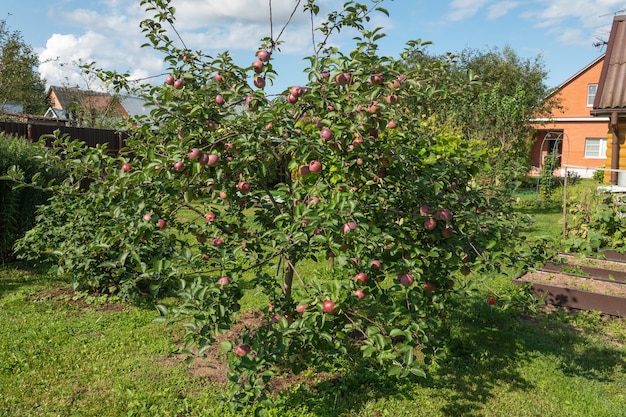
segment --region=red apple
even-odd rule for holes
[[[174,165],[174,169],[177,171],[182,171],[184,168],[185,167],[183,162],[181,161],[177,161]]]
[[[301,86],[293,86],[290,90],[290,94],[297,98],[301,97],[304,91]]]
[[[200,165],[207,165],[209,160],[209,155],[205,154],[201,154],[199,157],[199,161]]]
[[[354,279],[355,283],[365,284],[367,280],[367,275],[364,273],[359,273],[355,275]]]
[[[452,220],[452,214],[450,210],[448,209],[444,209],[439,211],[439,215],[441,219],[445,221],[449,221]]]
[[[380,74],[374,74],[370,76],[370,81],[375,85],[379,85],[383,83],[384,81],[384,77],[383,75],[379,73]]]
[[[424,290],[429,293],[431,293],[435,291],[437,287],[436,286],[434,283],[430,282],[425,282],[423,285]]]
[[[391,94],[386,96],[385,101],[389,104],[396,104],[398,100],[398,98],[395,94]]]
[[[147,213],[143,215],[143,220],[148,221],[150,221],[152,217],[152,214],[151,213]]]
[[[350,83],[351,81],[351,74],[349,73],[340,73],[342,74],[338,74],[335,78],[335,81],[340,85],[346,85]]]
[[[190,152],[189,153],[189,159],[192,160],[193,160],[197,158],[201,155],[201,151],[197,148],[192,148]]]
[[[428,205],[422,205],[420,208],[420,215],[425,217],[429,215],[430,211],[430,209]]]
[[[245,194],[249,193],[251,188],[250,183],[249,183],[246,181],[241,181],[237,184],[237,188],[241,193]]]
[[[225,199],[229,196],[228,195],[226,192],[222,191],[220,191],[219,196],[221,199]]]
[[[224,81],[223,80],[223,76],[219,73],[216,73],[214,77],[215,81],[220,82]]]
[[[215,100],[216,104],[221,105],[222,105],[226,102],[225,101],[224,97],[220,94],[218,94],[217,96],[216,94]]]
[[[265,79],[264,77],[257,76],[259,77],[255,77],[253,82],[256,87],[261,88],[265,87],[266,84]]]
[[[175,80],[173,84],[173,87],[176,89],[180,89],[182,88],[184,84],[184,80],[182,78],[178,78],[180,79]]]
[[[381,262],[378,260],[373,260],[371,263],[371,268],[375,270],[380,270],[381,268]]]
[[[252,63],[253,71],[256,73],[261,73],[264,65],[262,61],[258,60]]]
[[[431,230],[435,229],[436,225],[436,220],[432,218],[429,218],[424,221],[424,226],[427,230]]]
[[[363,290],[362,289],[358,289],[354,291],[354,294],[357,298],[362,299],[365,297],[365,294]]]
[[[219,156],[215,154],[209,154],[208,157],[207,161],[207,165],[211,166],[217,164],[215,163],[219,162]]]
[[[442,234],[445,238],[449,238],[453,236],[454,232],[452,228],[450,227],[444,227],[446,228],[442,229]]]
[[[410,286],[414,283],[414,278],[411,274],[405,273],[403,274],[401,274],[399,278],[401,285],[408,288]]]
[[[175,81],[175,79],[172,75],[168,75],[165,79],[165,83],[168,85],[173,85]]]
[[[296,311],[301,314],[305,312],[309,305],[307,304],[300,304],[296,306]]]
[[[397,124],[392,120],[388,122],[386,126],[387,128],[391,128],[392,129],[397,127]]]
[[[262,62],[268,62],[271,56],[270,52],[266,50],[259,50],[256,55]]]
[[[230,284],[230,280],[228,276],[222,276],[217,280],[217,284],[222,285],[222,286]]]
[[[128,172],[130,171],[132,167],[130,163],[124,163],[121,168],[122,171],[124,172]]]
[[[320,137],[326,141],[330,141],[333,137],[333,133],[331,129],[327,128],[323,128],[320,132]]]
[[[322,70],[321,73],[323,79],[328,79],[330,76],[330,71],[326,70]]]
[[[297,97],[290,93],[290,94],[287,95],[286,99],[288,103],[293,104],[297,103],[298,99],[298,97]]]
[[[165,220],[163,219],[158,219],[157,223],[159,228],[163,230],[164,229],[165,229],[167,225]]]
[[[253,95],[248,95],[246,98],[246,106],[248,110],[253,112],[258,110],[258,102]]]
[[[307,199],[307,205],[311,205],[316,206],[319,202],[320,201],[319,198],[314,196],[315,197],[311,197],[308,201]]]
[[[206,122],[206,126],[209,131],[213,131],[217,128],[217,124],[215,121],[211,120],[210,120]]]
[[[495,304],[495,300],[493,296],[490,296],[488,300],[488,304],[491,306],[493,306]]]
[[[328,314],[332,314],[336,311],[334,302],[330,300],[325,300],[323,303],[323,311]]]
[[[205,214],[205,218],[206,222],[211,222],[216,218],[216,214],[212,212],[208,212],[210,213]]]
[[[301,176],[307,176],[311,174],[311,173],[310,169],[308,165],[304,165],[300,167],[299,170]]]
[[[347,222],[342,226],[342,230],[344,234],[349,232],[352,230],[356,229],[357,225],[355,222]]]
[[[309,162],[309,170],[313,173],[318,173],[322,171],[322,163],[316,160],[313,160]]]
[[[220,246],[224,243],[222,239],[218,238],[214,238],[212,241],[212,244],[215,246]]]
[[[251,350],[250,346],[246,344],[242,344],[237,347],[235,352],[238,356],[242,357],[248,354]]]

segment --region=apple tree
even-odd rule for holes
[[[167,0],[142,0],[153,16],[141,23],[150,47],[163,52],[169,70],[161,85],[143,85],[144,96],[154,108],[149,116],[137,118],[125,151],[113,157],[103,149],[88,149],[62,139],[46,158],[69,165],[70,179],[55,186],[56,194],[40,212],[39,223],[18,246],[24,256],[38,257],[46,253],[57,260],[57,267],[73,274],[78,285],[131,298],[143,293],[156,296],[175,288],[181,303],[171,308],[159,307],[162,314],[185,319],[186,348],[195,345],[201,354],[236,320],[243,289],[252,286],[269,300],[260,324],[219,345],[228,353],[233,391],[228,399],[235,406],[268,399],[268,382],[278,368],[299,370],[349,358],[397,377],[423,376],[444,345],[447,308],[464,275],[502,268],[520,258],[518,233],[522,225],[497,189],[475,180],[484,165],[485,151],[480,145],[447,128],[435,114],[427,117],[406,107],[418,100],[448,100],[449,91],[442,79],[434,89],[429,82],[439,74],[437,67],[407,67],[405,58],[420,42],[410,42],[401,58],[379,55],[377,42],[383,35],[381,28],[367,28],[372,12],[387,13],[376,0],[370,6],[352,1],[331,15],[315,32],[320,38],[310,56],[305,85],[285,86],[280,94],[267,93],[268,84],[280,85],[280,76],[272,67],[272,58],[280,52],[280,37],[261,39],[257,54],[241,65],[226,51],[214,57],[187,47],[166,29],[175,25],[175,10]],[[339,29],[355,32],[353,49],[345,53],[328,41]],[[103,71],[99,74],[120,89],[128,86],[123,75]],[[315,17],[320,8],[311,0],[302,9]],[[315,272],[304,273],[301,264],[319,264]]]

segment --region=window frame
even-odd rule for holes
[[[593,106],[598,89],[598,84],[596,83],[590,83],[589,85],[588,83],[587,96],[587,107],[593,107]],[[591,92],[592,87],[594,90],[592,94]]]
[[[587,159],[606,159],[607,147],[607,137],[585,137],[584,158]],[[598,149],[597,156],[593,155],[593,156],[589,154],[588,146],[591,141],[598,141]]]

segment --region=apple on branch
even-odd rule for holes
[[[323,303],[322,308],[324,313],[330,314],[334,314],[336,310],[335,304],[336,303],[331,300],[324,300]]]

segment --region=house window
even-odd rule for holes
[[[602,159],[606,158],[606,154],[607,138],[586,138],[585,143],[585,158],[595,158]]]
[[[587,107],[592,107],[594,103],[597,90],[598,84],[589,84],[588,87],[587,103]]]

